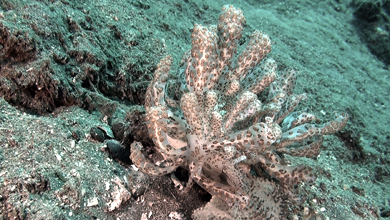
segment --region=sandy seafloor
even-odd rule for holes
[[[342,134],[326,136],[323,144],[324,148],[317,159],[288,158],[294,164],[305,164],[314,168],[318,176],[316,184],[306,188],[308,200],[304,206],[312,208],[324,219],[386,219],[386,213],[390,211],[390,159],[389,140],[390,113],[389,108],[390,74],[389,67],[372,54],[357,27],[359,22],[353,14],[354,10],[349,1],[312,1],[308,0],[294,1],[219,1],[155,1],[105,0],[83,1],[15,1],[1,0],[0,23],[9,27],[31,31],[31,22],[48,35],[35,33],[38,43],[38,51],[33,59],[11,64],[12,68],[26,70],[40,66],[40,62],[52,59],[51,52],[58,50],[51,30],[61,31],[65,38],[75,33],[65,26],[72,19],[80,24],[84,14],[88,14],[97,44],[91,47],[83,47],[82,50],[93,53],[103,53],[102,57],[128,60],[138,71],[150,75],[143,80],[147,83],[159,59],[168,54],[173,55],[174,63],[172,69],[176,69],[183,53],[190,48],[190,36],[193,24],[216,24],[220,9],[226,3],[242,9],[247,21],[243,37],[248,37],[253,30],[257,29],[269,35],[273,43],[269,56],[275,59],[279,67],[293,67],[299,70],[295,93],[309,93],[308,101],[300,105],[324,119],[330,119],[335,112],[347,112],[351,117]],[[133,168],[113,158],[105,149],[105,144],[90,138],[90,129],[106,122],[105,111],[92,111],[75,106],[57,106],[45,113],[37,112],[15,102],[11,105],[3,99],[0,103],[0,204],[0,219],[141,219],[142,215],[148,219],[169,219],[169,213],[182,213],[182,219],[189,219],[194,208],[201,207],[205,203],[199,189],[193,189],[190,195],[180,195],[168,176],[150,180],[145,193],[137,198],[128,196],[127,201],[108,212],[110,202],[122,188],[123,177]],[[143,103],[139,101],[120,102],[122,97],[107,97],[114,103],[120,103],[124,109],[135,109]],[[105,42],[112,34],[113,26],[121,32],[118,42]],[[67,74],[68,69],[64,65],[60,68],[52,67],[54,74]],[[105,96],[104,92],[92,89],[99,96]],[[6,73],[3,67],[0,77],[5,77]],[[83,40],[88,41],[88,35],[82,35]],[[71,68],[83,65],[76,62]],[[101,48],[110,45],[110,51]],[[79,25],[88,33],[84,25]],[[74,134],[79,134],[76,142]],[[113,65],[114,69],[123,67]],[[2,65],[8,62],[3,60]]]

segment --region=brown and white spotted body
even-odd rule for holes
[[[250,190],[256,188],[248,170],[252,169],[258,172],[265,172],[284,184],[292,185],[304,181],[311,184],[315,179],[310,168],[303,166],[287,166],[275,152],[291,154],[295,156],[314,157],[318,155],[323,135],[335,133],[343,128],[347,120],[347,115],[338,115],[334,121],[320,124],[314,114],[293,112],[298,103],[306,98],[306,94],[297,95],[293,94],[296,77],[295,70],[288,70],[281,74],[276,74],[276,63],[271,59],[263,60],[271,50],[271,43],[268,36],[258,31],[254,32],[241,54],[236,55],[238,43],[241,37],[245,19],[241,11],[231,6],[224,6],[217,26],[204,27],[195,24],[192,35],[192,50],[184,56],[177,76],[169,76],[172,59],[169,55],[161,60],[146,94],[145,104],[147,125],[150,136],[164,159],[158,166],[147,161],[141,151],[142,145],[135,141],[131,146],[131,159],[140,170],[151,175],[164,175],[172,172],[179,166],[187,168],[190,173],[190,183],[194,181],[210,193],[231,204],[240,204],[241,209],[249,208],[256,199],[250,197],[255,194]],[[299,146],[305,140],[311,141],[309,145]],[[264,92],[268,86],[270,91]]]

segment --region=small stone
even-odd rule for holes
[[[104,142],[105,138],[105,136],[103,132],[103,131],[96,127],[92,127],[94,128],[91,128],[90,133],[91,137],[95,140],[99,142]]]

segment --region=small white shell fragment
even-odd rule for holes
[[[87,200],[87,205],[88,207],[97,206],[98,204],[98,199],[95,197]]]
[[[130,166],[134,169],[132,170],[138,171],[139,169],[133,164]]]
[[[143,213],[140,220],[148,220],[147,215],[147,213]]]
[[[171,179],[173,182],[175,187],[178,188],[180,189],[178,190],[182,190],[184,187],[177,178],[174,174],[171,174]]]
[[[184,216],[182,213],[175,212],[171,212],[168,217],[171,219],[176,220],[182,220]]]

